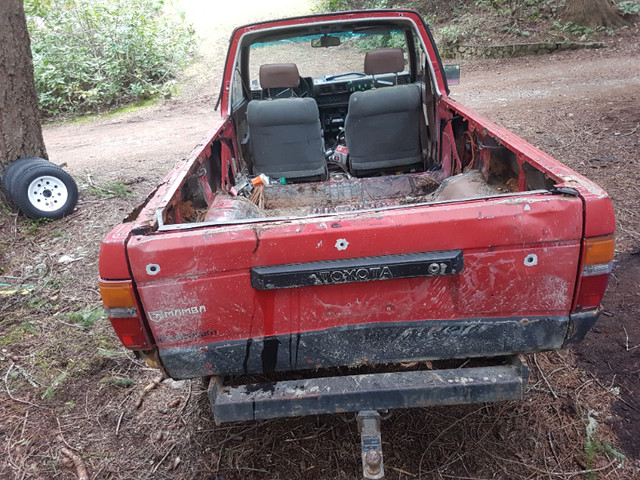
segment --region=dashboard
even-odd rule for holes
[[[373,76],[355,73],[353,74],[345,74],[334,77],[326,77],[311,79],[309,77],[313,97],[317,102],[319,107],[344,105],[348,104],[348,100],[351,93],[358,91],[365,91],[374,88],[374,81],[376,87],[382,87],[396,84],[395,74],[376,75],[375,80]],[[397,85],[410,83],[410,76],[409,72],[398,73]],[[350,79],[347,75],[351,75]]]

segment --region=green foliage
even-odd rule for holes
[[[51,400],[54,397],[55,393],[55,388],[51,387],[47,387],[47,388],[41,397],[41,399]]]
[[[67,372],[63,372],[55,378],[52,383],[45,391],[40,398],[44,400],[49,400],[53,399],[56,390],[64,381],[67,377]]]
[[[320,12],[332,12],[350,10],[349,2],[346,0],[319,0],[314,7],[314,10]]]
[[[121,182],[108,182],[102,185],[96,185],[89,189],[88,191],[98,196],[107,198],[122,197],[132,197],[133,195],[129,187]]]
[[[613,32],[612,30],[608,30],[604,27],[596,27],[594,28],[582,25],[579,25],[572,22],[561,23],[555,20],[553,23],[552,31],[560,32],[566,34],[584,38],[585,39],[591,39],[596,32],[603,31],[611,35]]]
[[[97,321],[105,317],[104,312],[101,308],[97,308],[91,309],[87,308],[87,309],[80,311],[76,312],[72,312],[69,316],[69,320],[74,323],[78,325],[88,329],[92,327],[95,323]]]
[[[379,34],[367,35],[354,39],[354,43],[355,47],[363,51],[368,51],[383,48],[399,48],[407,51],[406,38],[402,32],[391,32],[388,34]]]
[[[316,0],[314,10],[320,12],[332,12],[353,10],[366,9],[380,9],[391,8],[396,5],[391,5],[388,0],[368,0],[363,2],[351,0]],[[407,6],[399,6],[399,8],[403,8]]]
[[[612,457],[621,461],[626,459],[625,455],[615,449],[607,442],[600,441],[597,437],[597,419],[598,415],[596,411],[589,410],[585,418],[586,424],[586,437],[584,449],[585,451],[585,462],[588,469],[594,469],[596,457],[601,454],[605,454],[609,457]],[[597,480],[597,478],[593,472],[589,472],[588,477],[589,480]]]
[[[364,7],[366,9],[381,9],[390,8],[393,6],[389,5],[389,4],[388,0],[370,0],[365,2]]]
[[[595,467],[595,461],[598,455],[605,454],[609,457],[615,458],[621,461],[626,459],[625,455],[615,449],[610,443],[592,439],[588,439],[585,443],[585,462],[588,468],[591,469]],[[588,475],[588,480],[597,480],[598,477],[591,471]]]
[[[514,34],[517,36],[527,37],[531,35],[531,33],[527,30],[522,30],[516,26],[512,25],[513,26],[503,26],[500,30],[500,31],[508,33]]]
[[[460,25],[451,24],[441,28],[437,32],[438,44],[441,46],[451,46],[460,44],[464,39],[468,36],[469,32],[464,26]]]
[[[0,346],[10,346],[19,343],[25,339],[27,335],[39,335],[40,333],[32,322],[28,321],[29,322],[23,322],[17,325],[9,326],[3,326],[3,331],[1,336],[0,334]],[[11,317],[7,317],[7,323],[12,320]]]
[[[623,15],[636,15],[640,14],[640,3],[630,0],[625,1],[620,1],[617,5],[619,12]]]
[[[30,297],[27,303],[30,308],[35,311],[46,310],[50,309],[52,307],[46,299],[36,296]]]
[[[99,346],[97,350],[99,355],[110,358],[115,357],[122,356],[126,356],[126,354],[121,351],[117,350],[103,348]]]
[[[40,231],[40,227],[44,225],[52,222],[53,220],[49,218],[45,218],[33,219],[25,218],[23,226],[23,232],[30,236],[36,236]]]
[[[509,18],[511,22],[530,21],[535,21],[547,18],[555,18],[559,3],[558,0],[474,0],[473,4],[480,9],[492,12],[496,15],[503,18]]]
[[[135,381],[132,379],[127,378],[109,377],[105,377],[100,380],[100,384],[110,384],[119,387],[126,388],[134,385]]]
[[[26,334],[39,335],[40,333],[38,329],[34,326],[33,322],[29,321],[25,322],[21,322],[20,327],[25,333]]]
[[[169,97],[175,86],[175,77],[194,51],[195,35],[192,28],[179,19],[170,18],[162,12],[162,0],[24,0],[32,44],[35,80],[41,109],[46,116],[64,112],[86,112],[160,95]]]
[[[55,238],[60,238],[65,240],[70,238],[68,233],[60,229],[57,229],[52,232],[51,231],[51,236]]]

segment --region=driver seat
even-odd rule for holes
[[[279,178],[296,181],[318,181],[326,179],[327,175],[323,138],[318,107],[313,98],[298,98],[292,97],[250,101],[247,108],[247,117],[250,141],[253,154],[253,175],[263,173],[270,177]],[[292,64],[273,64],[261,65],[259,73],[261,88],[267,91],[269,97],[275,91],[283,92],[298,87],[300,80],[297,65]]]
[[[372,50],[366,53],[364,69],[365,73],[374,77],[374,89],[354,92],[350,97],[347,115],[345,121],[345,138],[349,153],[351,173],[355,175],[363,175],[380,172],[398,170],[406,171],[415,168],[419,168],[423,165],[420,138],[421,104],[421,89],[417,84],[399,85],[376,88],[375,75],[392,73],[396,74],[404,70],[404,56],[401,48]]]

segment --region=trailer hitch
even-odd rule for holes
[[[364,478],[377,480],[384,478],[384,470],[380,427],[381,423],[381,418],[378,412],[374,410],[365,410],[358,412],[357,420],[361,438],[361,450],[363,474]]]

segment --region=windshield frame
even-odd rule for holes
[[[435,88],[435,94],[442,97],[443,86],[440,77],[434,72],[434,55],[437,69],[441,63],[432,43],[425,43],[425,34],[430,40],[431,36],[427,26],[416,11],[383,10],[375,10],[306,16],[261,23],[237,28],[232,36],[224,76],[229,79],[221,84],[221,95],[222,113],[225,117],[232,114],[231,104],[235,112],[244,101],[249,102],[252,98],[252,91],[249,79],[249,48],[251,44],[263,42],[269,38],[283,38],[300,36],[313,33],[351,31],[354,27],[365,28],[386,26],[393,30],[401,30],[414,39],[407,39],[407,54],[412,81],[415,77],[417,57],[413,46],[416,40],[427,54],[426,68]],[[242,81],[243,101],[234,101],[230,98],[232,78],[239,74],[241,78],[234,81]]]

